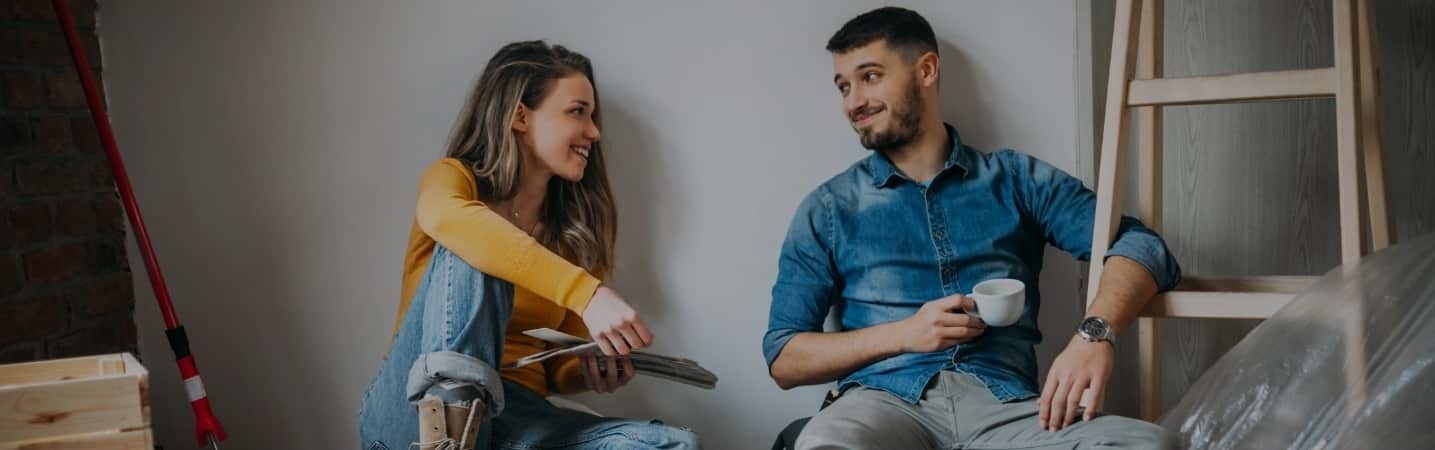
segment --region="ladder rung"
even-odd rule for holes
[[[1193,277],[1185,277],[1174,290],[1158,296],[1151,301],[1141,313],[1141,317],[1177,318],[1265,319],[1271,316],[1299,293],[1312,286],[1318,277],[1306,276],[1213,277]]]
[[[1141,313],[1141,317],[1166,318],[1208,318],[1231,319],[1268,319],[1293,298],[1295,294],[1287,293],[1214,292],[1172,291],[1157,296],[1148,303]]]
[[[1131,80],[1129,85],[1128,106],[1179,105],[1189,105],[1334,97],[1336,85],[1336,73],[1333,67],[1324,68],[1188,77]]]
[[[1213,277],[1185,276],[1174,290],[1179,291],[1230,292],[1273,293],[1299,293],[1310,287],[1318,278],[1311,276],[1267,276],[1245,277]]]

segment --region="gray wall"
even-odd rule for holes
[[[713,449],[763,449],[786,422],[816,410],[822,387],[781,392],[767,377],[760,350],[779,244],[800,197],[865,154],[842,118],[824,41],[846,18],[879,5],[877,1],[725,2],[718,4],[639,2],[280,1],[212,2],[129,0],[103,2],[100,28],[107,65],[106,87],[120,142],[183,321],[187,326],[214,405],[233,436],[225,448],[342,448],[354,445],[356,406],[387,345],[399,290],[401,256],[412,213],[416,178],[436,157],[469,85],[495,49],[512,40],[548,38],[586,53],[596,61],[620,217],[619,263],[613,284],[634,302],[658,335],[655,350],[695,358],[723,377],[715,393],[641,377],[622,393],[581,398],[607,414],[652,417],[695,428]],[[1076,118],[1090,115],[1084,85],[1091,68],[1079,69],[1085,1],[909,1],[933,22],[943,43],[943,109],[972,145],[1021,149],[1074,172],[1089,131]],[[140,345],[152,370],[155,431],[167,449],[192,445],[190,414],[166,348],[148,283],[136,269]],[[1039,349],[1044,368],[1079,317],[1078,267],[1054,251],[1045,272],[1043,327],[1054,337]]]
[[[1292,102],[1167,108],[1165,114],[1165,236],[1189,275],[1321,275],[1339,263],[1338,216],[1333,99]],[[1435,113],[1435,4],[1424,0],[1374,0],[1383,99],[1383,129],[1391,217],[1398,241],[1435,231],[1435,182],[1428,174],[1435,164],[1430,123]],[[1180,76],[1304,68],[1333,65],[1330,0],[1166,0],[1165,5],[1165,75]],[[1258,322],[1174,320],[1165,328],[1163,392],[1167,405],[1172,405],[1198,376]],[[1095,93],[1104,99],[1107,59],[1109,54],[1112,0],[1092,1]],[[1127,339],[1113,384],[1135,386],[1134,340]],[[1111,409],[1127,414],[1135,412],[1135,392],[1112,390]],[[1094,103],[1099,134],[1102,102]]]

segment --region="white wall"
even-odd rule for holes
[[[695,428],[713,449],[765,448],[785,423],[815,411],[822,388],[782,392],[767,378],[760,349],[780,241],[800,197],[865,154],[841,115],[824,41],[844,20],[878,5],[876,1],[726,2],[722,5],[652,2],[421,2],[282,0],[215,2],[128,0],[101,2],[100,18],[108,94],[116,130],[183,323],[187,325],[213,403],[232,436],[225,448],[342,448],[354,445],[356,406],[386,347],[399,290],[401,260],[418,173],[440,155],[447,132],[469,86],[493,51],[508,41],[545,37],[585,53],[595,60],[621,224],[616,286],[633,301],[659,336],[655,350],[693,357],[720,375],[720,388],[712,393],[641,377],[619,395],[584,397],[604,413],[656,417]],[[1022,149],[1075,172],[1079,141],[1077,63],[1079,1],[906,1],[929,18],[943,43],[944,110],[971,145]],[[160,443],[171,449],[192,446],[192,423],[137,253],[131,248],[140,308],[141,347],[153,375],[154,424]],[[1044,326],[1054,338],[1041,349],[1044,366],[1077,320],[1076,266],[1054,250],[1046,272]]]

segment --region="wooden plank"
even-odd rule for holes
[[[139,392],[144,422],[147,426],[151,424],[151,411],[149,373],[145,367],[130,353],[123,353],[121,356],[125,363],[125,373],[137,377],[139,384]]]
[[[1256,319],[1269,318],[1293,298],[1295,294],[1281,293],[1211,292],[1171,291],[1154,297],[1141,312],[1141,317],[1162,318]]]
[[[30,440],[46,437],[106,430],[134,429],[145,426],[140,403],[139,384],[134,376],[111,376],[91,379],[49,382],[24,385],[0,387],[0,435],[11,441]]]
[[[125,373],[132,374],[147,378],[149,374],[147,368],[130,353],[124,353],[119,355],[124,362]]]
[[[1375,34],[1374,21],[1369,0],[1357,0],[1358,54],[1360,93],[1360,124],[1364,162],[1364,183],[1367,193],[1367,217],[1370,228],[1370,244],[1372,252],[1388,247],[1394,241],[1388,210],[1387,189],[1384,167],[1381,100],[1376,56],[1372,40]]]
[[[99,371],[101,376],[121,375],[125,374],[126,368],[126,362],[118,355],[104,355],[95,357],[100,367]]]
[[[95,356],[81,357],[31,362],[0,366],[0,386],[52,381],[92,377],[100,375],[100,367]]]
[[[1162,173],[1163,115],[1161,106],[1145,106],[1135,108],[1137,114],[1138,188],[1138,216],[1150,229],[1160,232],[1163,215],[1162,206]],[[1144,0],[1140,25],[1136,77],[1141,78],[1154,78],[1162,76],[1162,51],[1163,5],[1161,0]]]
[[[1335,95],[1336,69],[1331,67],[1322,68],[1170,78],[1136,79],[1130,82],[1129,104],[1133,106],[1166,105],[1190,105],[1319,98],[1327,98]]]
[[[1359,71],[1356,65],[1359,59],[1356,41],[1355,6],[1353,0],[1334,0],[1333,6],[1334,54],[1338,81],[1336,93],[1337,167],[1339,188],[1340,234],[1342,264],[1350,265],[1358,261],[1363,255],[1365,234],[1362,213],[1364,209],[1364,198],[1361,194],[1360,178],[1362,161],[1358,146],[1362,141],[1358,112],[1360,107]]]
[[[1359,42],[1361,29],[1368,27],[1360,21],[1371,19],[1359,11],[1364,5],[1354,0],[1333,0],[1333,17],[1336,67],[1340,70],[1340,94],[1337,98],[1338,168],[1340,191],[1342,258],[1346,270],[1354,270],[1354,265],[1365,253],[1367,219],[1373,219],[1361,191],[1368,188],[1363,177],[1370,168],[1361,168],[1370,156],[1368,147],[1363,153],[1359,146],[1370,144],[1369,118],[1363,114],[1376,107],[1365,104],[1376,100],[1366,98],[1366,88],[1372,88],[1374,80],[1364,80],[1365,72],[1361,66],[1368,59],[1369,46]],[[1350,297],[1345,306],[1350,310],[1343,315],[1345,352],[1343,360],[1346,385],[1346,413],[1348,419],[1355,417],[1366,401],[1366,381],[1367,363],[1363,305],[1364,291],[1361,280],[1357,279]],[[1384,185],[1378,192],[1383,201]]]
[[[1317,281],[1319,277],[1307,276],[1267,276],[1245,277],[1213,277],[1185,276],[1174,290],[1181,291],[1218,292],[1288,293],[1300,293],[1307,289]]]
[[[1139,398],[1139,417],[1144,420],[1154,422],[1160,417],[1164,409],[1161,382],[1162,377],[1161,338],[1162,334],[1159,321],[1149,317],[1138,318],[1138,371],[1140,375],[1138,380]]]
[[[1150,229],[1161,232],[1163,219],[1163,143],[1164,114],[1161,106],[1137,107],[1138,216]],[[1137,325],[1138,410],[1141,418],[1153,422],[1158,419],[1163,409],[1163,399],[1161,391],[1162,371],[1162,355],[1160,351],[1161,322],[1151,318],[1138,318]],[[1164,70],[1162,59],[1164,51],[1164,5],[1162,0],[1144,0],[1140,25],[1136,78],[1152,79],[1162,77]]]
[[[1088,308],[1095,297],[1103,266],[1102,262],[1115,234],[1119,220],[1119,211],[1121,186],[1118,182],[1121,178],[1129,136],[1127,128],[1129,117],[1125,108],[1128,84],[1134,73],[1136,46],[1131,44],[1136,31],[1135,26],[1140,16],[1141,2],[1130,0],[1117,0],[1115,21],[1113,27],[1112,52],[1111,56],[1101,156],[1096,193],[1097,200],[1090,259],[1086,303]]]
[[[153,450],[153,437],[150,428],[123,431],[110,431],[93,433],[68,435],[54,438],[48,438],[23,442],[0,442],[0,450]]]

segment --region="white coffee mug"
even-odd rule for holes
[[[1008,326],[1017,322],[1024,312],[1025,296],[1025,286],[1021,280],[1003,278],[987,280],[977,284],[969,296],[977,305],[976,313],[988,326]]]

